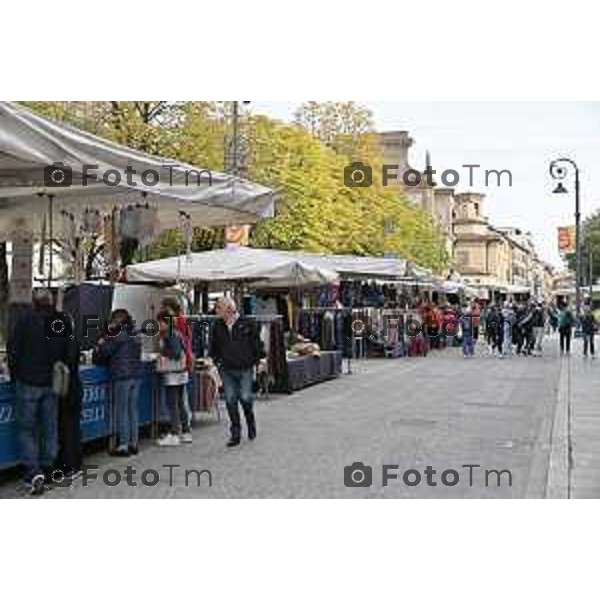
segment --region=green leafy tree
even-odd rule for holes
[[[581,231],[582,281],[589,285],[590,264],[592,268],[592,281],[597,281],[600,276],[600,210],[594,213],[583,222]],[[575,271],[576,267],[576,256],[574,252],[573,254],[566,255],[565,260],[568,268]]]
[[[440,271],[447,261],[443,246],[443,239],[427,214],[411,205],[395,191],[374,180],[371,187],[351,188],[344,185],[343,173],[348,158],[324,144],[303,127],[278,123],[264,117],[256,117],[252,123],[252,150],[249,171],[252,178],[275,189],[278,196],[276,217],[259,223],[253,231],[252,244],[258,246],[336,253],[352,253],[360,255],[381,255],[391,253]],[[377,169],[377,156],[373,154],[373,167]]]
[[[442,236],[426,213],[412,206],[392,188],[383,187],[375,178],[371,187],[349,188],[344,185],[343,172],[350,160],[361,160],[372,165],[374,172],[380,169],[381,162],[370,111],[352,102],[318,103],[309,101],[298,109],[295,124],[286,124],[261,116],[246,116],[244,126],[247,148],[246,172],[248,177],[276,190],[277,216],[260,223],[253,228],[251,243],[256,246],[365,255],[395,254],[436,270],[441,270],[447,262]],[[223,170],[231,102],[198,102],[176,103],[153,101],[147,102],[29,103],[33,108],[53,118],[60,119],[121,143],[183,162],[217,170]],[[175,255],[184,250],[179,230],[165,232],[149,247],[140,252],[132,248],[126,249],[126,260],[149,259]],[[223,228],[195,228],[192,245],[194,251],[221,246],[224,240]],[[87,250],[94,258],[92,264],[101,264],[99,254],[104,249],[93,246]]]

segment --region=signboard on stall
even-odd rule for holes
[[[83,390],[81,417],[81,425],[82,441],[84,442],[110,435],[110,389],[107,374],[105,369],[93,368],[83,369],[80,371]]]
[[[558,227],[558,250],[561,255],[571,254],[576,251],[576,243],[575,226],[564,226],[562,227]]]
[[[14,391],[13,386],[7,382],[5,383],[0,383],[0,469],[8,468],[17,464],[19,455],[18,450],[18,443],[16,421],[14,406]]]

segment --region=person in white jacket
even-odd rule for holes
[[[502,312],[503,330],[503,356],[512,356],[512,331],[515,320],[515,313],[511,304],[507,301],[504,305]]]

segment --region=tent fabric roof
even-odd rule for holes
[[[215,282],[236,281],[255,282],[257,287],[296,286],[317,285],[337,280],[338,276],[336,272],[311,263],[289,253],[263,249],[253,249],[245,247],[228,247],[228,248],[197,253],[193,253],[189,256],[173,257],[132,265],[127,268],[127,278],[129,282],[142,281],[204,281]]]
[[[128,281],[172,281],[177,280],[204,281],[267,280],[284,280],[291,265],[299,265],[300,270],[305,272],[307,281],[312,278],[317,282],[331,280],[331,275],[377,278],[396,279],[403,277],[406,271],[406,262],[401,260],[345,255],[327,255],[244,247],[231,246],[227,248],[192,254],[189,260],[186,256],[174,257],[132,265],[127,268]],[[300,275],[299,282],[304,278]]]
[[[114,206],[146,201],[158,207],[160,225],[164,230],[179,225],[179,211],[184,211],[191,215],[194,225],[204,226],[253,223],[273,214],[273,197],[270,188],[226,174],[206,170],[143,153],[98,137],[65,124],[47,119],[15,103],[0,102],[0,236],[10,233],[14,217],[25,216],[34,231],[39,230],[48,200],[40,197],[40,193],[53,194],[56,211],[65,210],[76,213],[90,207],[108,211]],[[55,163],[61,163],[72,170],[72,185],[68,187],[49,187],[44,178],[44,169]],[[102,175],[112,168],[121,175],[121,182],[113,187],[101,182]],[[83,165],[97,165],[97,169],[89,171],[91,175],[99,175],[100,180],[84,178]],[[153,186],[154,176],[142,179],[142,172],[157,171],[161,179]],[[136,172],[127,177],[125,169],[129,167]]]

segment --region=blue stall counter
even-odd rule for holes
[[[111,433],[111,395],[108,371],[105,367],[88,365],[80,367],[80,375],[83,391],[81,414],[81,431],[82,443],[108,437]],[[14,385],[9,382],[0,382],[0,470],[19,465],[18,428],[15,413],[15,398]],[[144,362],[144,368],[138,401],[139,419],[140,425],[146,425],[152,422],[153,414],[153,395],[155,375],[154,362]]]
[[[14,407],[14,385],[9,382],[4,382],[0,384],[0,468],[8,468],[17,465],[19,455],[16,418]]]

